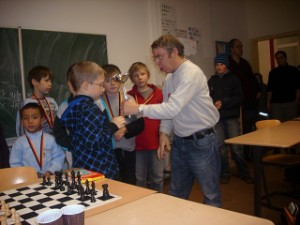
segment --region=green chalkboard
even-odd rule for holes
[[[6,137],[11,137],[15,136],[15,120],[18,109],[22,99],[21,76],[19,56],[18,31],[17,29],[10,29],[0,29],[0,120]]]
[[[69,66],[76,62],[86,60],[95,62],[101,65],[108,63],[107,54],[106,35],[101,35],[72,33],[22,29],[21,31],[23,51],[23,59],[25,79],[26,84],[25,91],[27,96],[31,96],[31,90],[27,81],[27,75],[29,70],[36,65],[41,65],[49,67],[53,72],[54,76],[52,92],[49,94],[60,104],[69,94],[66,84],[66,73]],[[0,85],[4,82],[8,87],[4,97],[11,95],[16,99],[10,97],[10,101],[14,100],[13,104],[17,107],[9,112],[7,108],[8,103],[4,104],[4,108],[0,107],[0,117],[2,122],[2,116],[7,122],[4,121],[5,132],[8,137],[15,137],[15,119],[17,110],[20,103],[22,90],[21,85],[20,64],[19,62],[18,29],[11,29],[1,28],[0,46],[1,62],[6,62],[1,59],[6,59],[7,63],[1,63],[0,74]],[[1,105],[4,98],[0,94],[1,100]],[[3,72],[6,76],[1,76]]]

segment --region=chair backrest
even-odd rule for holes
[[[257,129],[263,129],[263,128],[276,126],[282,123],[278,120],[274,119],[268,119],[270,120],[265,120],[257,121],[255,124]]]
[[[34,168],[30,167],[15,167],[11,168],[8,168],[0,169],[0,190],[10,189],[14,188],[15,185],[23,184],[32,184],[38,182],[39,180],[37,173]]]

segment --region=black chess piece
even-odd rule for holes
[[[85,200],[85,196],[84,189],[82,185],[80,185],[79,188],[80,197],[81,201],[84,201]]]
[[[42,175],[42,186],[44,187],[46,184],[46,176],[44,175]]]
[[[67,171],[65,174],[65,179],[64,184],[67,184],[68,182],[69,177]]]
[[[102,185],[103,189],[103,196],[99,198],[104,201],[109,199],[113,198],[113,197],[109,195],[108,186],[108,184],[104,184]]]
[[[86,187],[85,192],[86,195],[89,195],[91,191],[90,187],[89,186],[89,182],[87,179],[85,182]]]
[[[49,175],[47,178],[47,185],[50,186],[52,185],[51,178]]]
[[[65,191],[65,188],[62,182],[60,185],[60,191]]]
[[[96,202],[96,200],[94,192],[90,192],[91,198],[91,202],[93,202],[91,203]]]
[[[95,196],[97,192],[96,193],[95,187],[95,183],[93,180],[91,183],[91,194],[92,192]]]
[[[71,170],[71,179],[73,180],[74,179],[75,181],[75,171],[73,170]]]
[[[84,189],[81,183],[79,184],[78,184],[76,188],[77,188],[78,195],[81,195],[82,190],[84,193]]]
[[[70,182],[68,180],[66,184],[67,188],[67,193],[68,195],[72,194],[73,191],[72,191]]]

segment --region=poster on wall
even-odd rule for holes
[[[228,42],[220,41],[215,41],[216,50],[216,54],[224,54],[228,55],[230,54],[229,49]]]
[[[167,34],[176,35],[177,24],[176,17],[176,13],[175,6],[167,5],[169,4],[162,3],[161,6],[161,20],[162,30],[162,34]]]

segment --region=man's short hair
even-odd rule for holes
[[[287,57],[287,56],[286,52],[282,50],[278,50],[275,54],[275,57],[280,54],[282,54],[286,59]]]
[[[152,49],[159,48],[165,48],[169,54],[173,51],[174,48],[177,48],[179,56],[184,57],[184,45],[175,37],[171,35],[163,35],[160,37],[152,43],[151,47]]]
[[[231,39],[228,43],[229,48],[233,48],[234,46],[235,41],[239,41],[238,40],[237,38],[232,38],[234,39]]]

